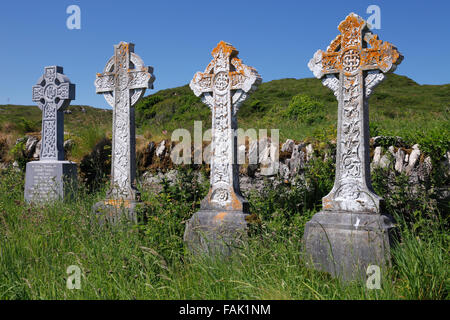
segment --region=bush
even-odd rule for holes
[[[307,124],[311,124],[315,122],[319,122],[325,118],[325,114],[324,110],[325,108],[323,103],[317,100],[316,100],[305,94],[300,94],[293,97],[288,107],[284,112],[285,117],[297,120],[303,122]]]

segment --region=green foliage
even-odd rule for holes
[[[328,275],[308,268],[301,253],[303,226],[320,207],[321,197],[329,191],[333,182],[333,171],[331,161],[322,162],[318,157],[305,168],[305,179],[298,179],[296,183],[275,185],[268,182],[260,193],[253,193],[248,197],[252,211],[262,220],[259,232],[251,236],[247,244],[227,259],[211,259],[205,256],[193,256],[184,248],[183,237],[185,222],[198,208],[208,189],[206,176],[200,184],[195,177],[197,172],[188,167],[180,167],[178,177],[174,184],[164,182],[162,191],[156,194],[146,189],[142,189],[142,197],[148,207],[146,223],[136,226],[120,225],[100,228],[93,218],[91,209],[93,204],[104,197],[104,189],[95,194],[83,188],[73,200],[53,204],[28,206],[23,203],[24,173],[0,170],[0,299],[448,299],[449,273],[449,247],[448,225],[437,217],[439,208],[427,203],[430,199],[419,195],[414,202],[410,202],[412,195],[396,189],[406,183],[400,179],[394,189],[388,191],[385,177],[375,172],[374,179],[377,190],[389,202],[388,213],[395,214],[401,235],[399,244],[392,249],[393,266],[382,272],[382,290],[368,290],[362,280],[344,284]],[[66,286],[67,268],[71,265],[77,265],[82,269],[81,290],[68,290]],[[420,218],[406,216],[407,211],[424,211]],[[406,202],[407,209],[401,211],[401,201]]]
[[[40,129],[40,121],[35,121],[23,118],[19,118],[16,124],[17,127],[20,133],[24,134],[25,133],[39,131]]]
[[[25,153],[26,139],[21,141],[19,141],[12,149],[11,147],[10,153],[14,161],[18,161],[17,162],[22,170],[26,167],[27,157],[26,159]]]
[[[309,96],[305,94],[300,94],[293,97],[287,108],[284,112],[284,115],[289,118],[303,122],[307,124],[311,124],[315,122],[319,122],[324,119],[324,104],[317,100],[313,99]]]

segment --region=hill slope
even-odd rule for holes
[[[280,141],[288,138],[300,140],[310,137],[330,139],[334,138],[337,119],[337,100],[329,89],[323,86],[320,80],[312,78],[304,79],[282,79],[263,83],[240,108],[238,115],[238,124],[241,129],[280,129]],[[371,135],[397,135],[413,142],[428,141],[428,145],[438,144],[440,150],[448,149],[450,132],[450,84],[442,85],[420,85],[407,77],[394,74],[389,74],[384,82],[375,90],[370,99],[370,121]],[[136,106],[137,134],[147,140],[157,141],[170,138],[173,129],[184,128],[192,131],[195,121],[203,121],[203,131],[211,127],[211,114],[209,108],[202,103],[200,99],[193,94],[188,85],[159,91],[143,98]],[[103,137],[111,133],[112,111],[83,106],[69,106],[70,114],[65,114],[65,123],[66,139],[71,138],[85,144],[72,155],[79,158]],[[6,140],[10,147],[18,137],[31,132],[39,133],[41,124],[41,111],[35,106],[0,106],[0,139]]]
[[[279,128],[281,138],[302,139],[319,134],[324,130],[335,126],[337,119],[337,100],[329,89],[323,86],[320,80],[312,78],[304,79],[282,79],[263,83],[241,107],[238,116],[238,125],[244,129],[253,128]],[[450,92],[450,84],[442,85],[420,85],[405,76],[389,74],[384,82],[375,90],[370,99],[370,110],[371,132],[374,135],[380,134],[406,136],[414,132],[424,132],[438,128],[449,128]],[[161,137],[162,130],[172,131],[177,128],[193,129],[193,120],[204,120],[203,129],[210,128],[210,111],[192,92],[186,84],[181,87],[159,91],[142,99],[136,106],[139,132],[149,132],[155,137]],[[300,96],[293,100],[296,95]]]

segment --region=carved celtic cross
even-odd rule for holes
[[[241,197],[239,185],[239,170],[237,162],[237,138],[234,133],[237,128],[237,119],[236,115],[240,105],[246,100],[250,92],[256,89],[262,80],[254,68],[244,65],[241,60],[237,58],[238,52],[233,46],[222,40],[212,52],[213,59],[209,64],[204,72],[197,72],[190,83],[190,87],[196,96],[201,96],[203,102],[211,108],[212,113],[211,174],[210,179],[211,185],[209,193],[202,203],[202,209],[210,209],[246,211],[247,202]]]
[[[145,67],[141,58],[134,53],[134,44],[122,42],[114,47],[114,55],[107,63],[102,74],[97,74],[95,83],[96,89],[96,93],[103,94],[106,100],[113,108],[112,164],[111,173],[111,180],[112,186],[108,195],[109,199],[128,200],[136,200],[138,193],[135,187],[136,155],[135,152],[135,116],[133,107],[142,96],[144,95],[146,88],[153,88],[152,84],[155,79],[152,67]]]
[[[42,111],[42,144],[40,154],[40,160],[64,160],[64,150],[63,146],[64,140],[64,110],[70,103],[70,101],[75,99],[75,85],[71,83],[68,77],[63,74],[63,68],[59,66],[49,66],[44,68],[44,74],[38,80],[37,85],[33,86],[32,99]]]
[[[369,128],[368,99],[374,87],[382,81],[385,77],[383,73],[392,72],[401,61],[403,57],[392,44],[379,40],[377,36],[370,32],[364,20],[356,14],[351,13],[338,27],[341,33],[331,43],[325,52],[318,50],[310,61],[308,66],[317,78],[323,78],[323,84],[333,90],[338,99],[338,127],[336,161],[336,173],[334,186],[331,192],[323,198],[323,210],[366,212],[380,213],[381,198],[374,193],[371,185],[369,151]]]

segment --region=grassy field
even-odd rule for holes
[[[336,126],[337,118],[337,101],[331,90],[323,86],[320,80],[311,78],[304,79],[283,79],[262,83],[259,87],[241,107],[238,114],[238,125],[244,129],[253,128],[280,129],[280,138],[300,140],[317,135]],[[370,99],[370,121],[372,135],[387,135],[409,137],[421,132],[427,132],[435,128],[449,132],[450,122],[450,85],[420,85],[406,77],[388,73],[386,80],[376,88]],[[192,92],[187,85],[182,87],[164,90],[146,97],[136,105],[138,132],[156,140],[170,137],[170,132],[178,127],[192,130],[194,120],[200,120],[204,122],[203,128],[210,128],[210,111]],[[162,134],[163,130],[169,131],[167,135]],[[302,99],[293,99],[300,94]]]
[[[335,137],[337,117],[337,100],[329,89],[324,87],[319,79],[308,78],[304,79],[282,79],[263,83],[240,108],[238,115],[238,126],[244,129],[280,129],[280,141],[290,138],[298,141],[306,139],[331,139]],[[420,85],[405,76],[389,74],[384,82],[377,87],[370,99],[370,126],[371,136],[384,135],[401,137],[412,144],[422,142],[431,146],[437,141],[439,150],[449,149],[450,121],[450,85]],[[150,141],[158,142],[164,139],[170,139],[172,131],[179,128],[187,129],[192,132],[195,121],[203,121],[203,132],[211,127],[211,114],[209,108],[186,86],[158,91],[143,98],[136,106],[136,116],[138,149]],[[75,140],[75,149],[68,154],[68,159],[77,162],[90,153],[95,145],[105,137],[111,137],[111,127],[112,111],[83,106],[69,106],[71,114],[65,114],[65,139]],[[0,105],[0,160],[2,156],[2,149],[11,149],[18,138],[28,133],[39,134],[41,123],[41,111],[35,106],[26,106]],[[3,156],[8,161],[12,158],[6,151]]]
[[[80,191],[74,199],[49,205],[26,205],[23,200],[24,172],[17,172],[12,169],[0,170],[0,299],[449,299],[450,271],[448,204],[439,197],[439,191],[448,187],[448,179],[435,166],[450,147],[449,134],[450,85],[433,86],[419,85],[405,77],[390,74],[387,80],[377,88],[370,101],[371,135],[400,136],[409,143],[419,143],[422,151],[432,157],[434,172],[430,181],[422,186],[409,185],[406,175],[397,174],[393,168],[375,170],[372,175],[374,189],[385,199],[387,212],[396,218],[401,236],[392,251],[392,267],[382,270],[382,290],[369,290],[363,282],[342,283],[326,274],[306,268],[301,251],[301,240],[305,223],[321,208],[321,198],[333,187],[334,165],[331,161],[313,160],[305,171],[306,182],[297,185],[282,184],[276,187],[267,181],[262,193],[248,193],[251,211],[262,223],[253,228],[249,241],[226,260],[191,256],[183,242],[184,223],[196,211],[208,188],[208,178],[204,184],[193,183],[193,171],[187,167],[179,167],[180,180],[173,186],[166,184],[162,192],[155,194],[141,186],[142,197],[148,206],[146,224],[101,228],[93,220],[91,209],[94,203],[104,198],[106,185],[90,189],[80,180]],[[280,128],[281,139],[329,141],[335,137],[337,101],[331,92],[315,79],[284,79],[264,83],[241,108],[238,121],[241,128]],[[171,131],[177,128],[193,129],[193,120],[204,120],[204,130],[210,125],[210,110],[186,86],[160,91],[145,98],[136,106],[139,139],[158,141],[170,138]],[[88,107],[71,106],[72,113],[65,116],[66,137],[76,141],[68,156],[82,164],[97,143],[111,134],[111,112]],[[40,129],[40,110],[36,107],[14,106],[0,106],[0,161],[11,156],[11,147],[17,138]],[[81,290],[70,290],[66,288],[67,268],[72,265],[80,266],[82,273]]]
[[[0,183],[0,299],[449,299],[449,241],[448,224],[438,206],[433,205],[426,189],[418,193],[405,192],[409,185],[400,183],[393,190],[383,191],[384,176],[375,174],[377,192],[386,198],[390,213],[395,215],[402,238],[392,251],[392,267],[382,270],[381,290],[369,290],[363,281],[344,283],[325,274],[306,268],[301,246],[304,225],[320,207],[320,198],[332,182],[333,171],[329,162],[324,168],[323,164],[314,164],[307,176],[309,188],[288,186],[274,187],[269,184],[261,194],[250,193],[251,211],[261,220],[261,224],[253,229],[248,243],[237,249],[234,255],[225,259],[211,259],[207,257],[194,257],[187,251],[183,243],[184,222],[198,209],[200,199],[205,195],[208,185],[192,185],[192,171],[181,169],[179,183],[173,186],[166,185],[162,193],[154,194],[142,188],[143,198],[149,207],[147,211],[148,223],[132,226],[100,227],[93,220],[90,207],[104,196],[104,192],[89,193],[83,190],[74,200],[50,205],[26,206],[23,200],[23,173],[2,171]],[[67,268],[73,264],[81,268],[81,290],[70,290],[66,288]]]

